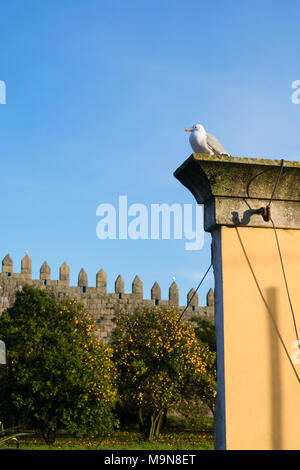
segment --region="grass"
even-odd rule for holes
[[[111,437],[101,441],[94,439],[75,438],[70,436],[63,432],[59,433],[54,446],[47,446],[39,435],[34,433],[28,436],[19,437],[19,448],[26,450],[127,450],[213,450],[213,421],[208,418],[201,422],[201,426],[199,429],[199,423],[194,423],[191,421],[177,418],[173,418],[168,421],[166,428],[156,440],[150,443],[142,440],[140,435],[135,429],[121,430],[116,432]],[[7,443],[7,445],[3,445],[1,449],[12,448],[12,443]]]

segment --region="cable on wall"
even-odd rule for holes
[[[271,218],[271,223],[272,223],[276,240],[276,242],[279,254],[284,280],[288,298],[289,303],[291,312],[292,314],[293,322],[297,341],[297,343],[300,350],[300,344],[298,332],[294,310],[292,303],[288,284],[286,275],[282,256],[280,246],[279,240],[276,228],[274,223],[272,219]]]
[[[283,347],[288,359],[297,378],[298,382],[299,384],[300,382],[300,378],[290,356],[286,346],[275,321],[274,318],[273,314],[267,302],[266,301],[261,288],[256,277],[248,256],[247,254],[238,229],[238,227],[235,227],[239,241],[241,246],[248,265],[251,271],[254,280],[260,295],[265,306],[269,314],[274,327],[276,331],[280,341]]]
[[[268,205],[257,210],[257,213],[262,215],[264,221],[271,221],[273,229],[275,235],[276,243],[279,255],[281,267],[284,279],[285,286],[288,298],[290,309],[291,310],[294,328],[299,349],[300,349],[300,344],[298,332],[294,310],[291,298],[282,255],[278,236],[275,224],[271,216],[271,204],[273,199],[280,180],[282,175],[284,164],[284,160],[282,158],[279,172],[274,186],[272,192]],[[271,313],[269,308],[264,298],[260,288],[257,282],[253,271],[246,254],[244,249],[244,253],[246,257],[251,270],[254,277],[261,296],[265,304],[267,309],[271,315],[273,322],[278,334],[279,334],[278,330]],[[279,336],[284,348],[288,356],[290,361],[291,361],[287,350],[280,335]],[[299,382],[300,382],[300,379],[295,369],[293,363],[292,365],[295,372]],[[250,183],[255,177],[247,184],[247,194],[248,192]],[[265,172],[261,172],[258,176]]]
[[[300,345],[298,331],[296,323],[296,320],[292,303],[288,284],[284,266],[279,240],[275,224],[271,216],[271,204],[282,174],[283,169],[284,165],[284,159],[281,160],[280,170],[277,177],[269,202],[267,206],[259,209],[256,213],[260,213],[265,221],[271,221],[275,235],[276,243],[280,259],[281,266],[282,270],[287,294],[290,308],[292,315],[293,322],[296,335],[297,343],[300,350]]]

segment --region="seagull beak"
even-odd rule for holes
[[[191,132],[193,130],[191,128],[187,128],[186,130],[185,128],[185,132]]]

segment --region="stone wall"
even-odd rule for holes
[[[143,284],[138,275],[133,279],[131,293],[125,293],[124,281],[120,275],[115,279],[115,293],[107,293],[107,275],[102,269],[96,274],[96,287],[88,287],[88,277],[83,268],[78,274],[78,286],[69,286],[69,267],[65,262],[60,267],[58,280],[51,280],[51,268],[44,262],[40,269],[40,280],[32,280],[32,262],[27,253],[21,262],[21,273],[15,273],[13,269],[13,262],[9,254],[2,260],[2,273],[0,273],[0,314],[14,303],[16,292],[22,289],[25,284],[42,289],[46,289],[57,298],[71,297],[81,302],[97,324],[99,337],[107,341],[114,326],[114,318],[117,313],[124,311],[132,311],[140,306],[151,307],[155,305],[163,307],[176,306],[182,313],[186,306],[179,306],[179,290],[177,285],[174,281],[169,288],[169,297],[166,301],[161,298],[161,288],[156,281],[151,290],[150,299],[144,299]],[[187,295],[187,301],[188,307],[184,315],[185,321],[190,321],[194,317],[204,317],[214,322],[214,294],[211,288],[207,295],[207,306],[198,306],[198,295],[192,288]]]

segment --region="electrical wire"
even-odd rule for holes
[[[283,172],[284,163],[284,159],[281,160],[280,170],[277,177],[269,202],[266,209],[269,209],[269,217],[268,221],[270,220],[272,224],[274,232],[278,251],[284,280],[290,308],[292,315],[293,323],[296,336],[297,343],[300,350],[300,344],[298,332],[295,315],[290,293],[284,265],[283,259],[281,251],[280,244],[275,224],[271,216],[270,207]],[[249,182],[246,190],[248,191],[249,187]],[[263,219],[267,221],[264,216],[262,212]],[[300,382],[298,375],[297,375],[299,382]]]
[[[283,275],[287,294],[290,308],[292,315],[293,322],[297,341],[300,350],[300,345],[298,332],[295,315],[293,306],[290,294],[284,265],[278,236],[275,224],[272,218],[270,216],[270,220],[272,224],[275,236],[278,251]],[[284,165],[284,161],[282,158],[281,162],[280,171],[279,171],[277,179],[273,189],[271,197],[268,205],[270,206],[281,177]]]
[[[212,266],[212,262],[202,278],[193,294],[189,300],[187,305],[179,317],[179,321],[180,320],[188,308],[193,298],[198,290],[205,279],[208,273]]]
[[[293,321],[296,337],[299,348],[300,350],[300,344],[298,332],[295,315],[294,310],[292,303],[288,284],[286,275],[282,256],[280,246],[279,240],[276,228],[274,223],[272,219],[271,218],[271,222],[273,226],[276,242],[279,254],[282,270],[286,289],[289,303],[291,312],[292,314]]]
[[[261,288],[257,279],[254,271],[247,254],[243,243],[239,232],[238,227],[235,227],[236,232],[245,257],[253,277],[255,283],[259,292],[261,298],[269,314],[275,330],[282,345],[288,359],[299,383],[300,383],[300,378],[295,367],[282,337],[279,330],[274,318],[273,314],[264,296]]]
[[[270,205],[272,201],[276,190],[280,179],[282,174],[284,163],[284,159],[281,160],[281,165],[279,173],[275,184],[270,198],[268,206],[269,205]]]

